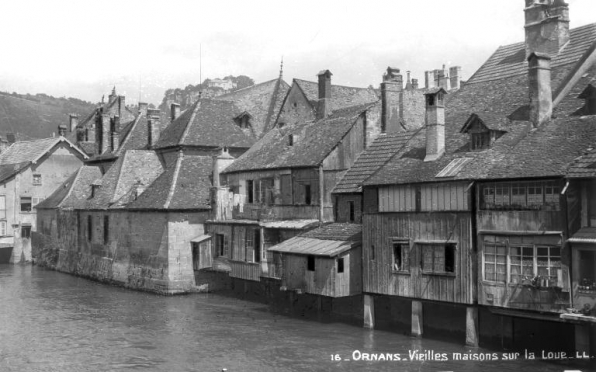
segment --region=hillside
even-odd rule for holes
[[[69,114],[74,113],[79,115],[80,119],[89,114],[97,105],[74,98],[57,98],[42,94],[35,95],[0,92],[0,136],[6,138],[6,133],[14,133],[18,139],[24,140],[29,139],[51,137],[53,132],[57,134],[57,129],[58,125],[63,124],[68,125],[69,121]]]
[[[194,103],[198,97],[199,91],[201,91],[203,97],[213,97],[228,93],[254,85],[254,80],[247,76],[241,75],[236,77],[231,75],[220,79],[205,79],[202,83],[195,85],[190,84],[184,88],[175,88],[169,89],[165,92],[163,100],[159,107],[162,112],[168,112],[170,104],[174,102],[179,103],[182,111]],[[226,90],[220,87],[214,86],[210,83],[216,80],[230,80],[236,87]]]

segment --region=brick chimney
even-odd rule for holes
[[[401,97],[403,89],[403,78],[398,68],[387,67],[387,71],[383,75],[383,81],[381,85],[382,116],[381,117],[381,130],[383,133],[388,132],[390,133],[395,132],[400,128],[400,111]]]
[[[438,83],[437,86],[442,88],[447,91],[451,90],[450,83],[450,79],[448,75],[447,74],[446,66],[444,65],[443,64],[442,69],[436,70],[435,69],[436,75],[436,79],[438,79]]]
[[[124,113],[126,108],[125,101],[125,96],[118,96],[118,114],[121,118],[122,117]]]
[[[120,143],[119,132],[112,132],[112,136],[111,137],[112,141],[111,146],[112,144],[112,151],[117,151],[119,147]]]
[[[409,71],[407,71],[407,76],[405,89],[407,90],[411,90],[412,88],[411,76],[411,72]]]
[[[157,142],[159,138],[160,132],[160,115],[152,115],[148,114],[147,121],[148,129],[147,133],[148,143],[147,143],[149,148],[152,148]],[[159,110],[149,110],[152,111],[157,111],[159,114]]]
[[[458,89],[460,88],[461,74],[461,66],[454,66],[449,69],[449,74],[451,89]]]
[[[322,119],[328,116],[331,112],[331,79],[332,73],[328,70],[324,70],[318,73],[318,90],[319,94],[318,99],[317,115],[317,119]]]
[[[176,103],[171,103],[170,109],[171,117],[171,122],[175,121],[180,115],[180,104]]]
[[[433,75],[433,71],[425,71],[425,88],[428,89],[435,87],[435,83]]]
[[[58,126],[58,132],[59,136],[65,136],[66,134],[67,129],[68,129],[66,125],[62,124]]]
[[[99,155],[109,150],[110,138],[111,126],[111,122],[109,114],[103,113],[101,115],[101,125],[100,141]]]
[[[535,128],[551,118],[553,109],[551,82],[551,70],[550,63],[551,59],[547,54],[537,53],[531,53],[528,60],[530,107],[530,120]]]
[[[228,149],[224,147],[221,150],[220,154],[216,156],[213,156],[213,187],[220,187],[220,173],[233,162],[235,158],[229,154]]]
[[[570,37],[569,32],[569,7],[564,0],[525,0],[525,33],[526,57],[528,58],[532,52],[542,53],[551,56],[557,55],[562,48],[568,43]]]
[[[436,88],[425,94],[426,106],[425,127],[426,125],[426,154],[424,162],[436,160],[442,156],[445,150],[445,112],[444,97],[447,92],[442,88]]]
[[[78,120],[79,118],[77,114],[70,114],[69,117],[69,124],[70,132],[76,131],[75,130],[78,124]]]

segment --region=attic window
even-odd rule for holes
[[[472,114],[466,122],[460,132],[468,134],[470,139],[469,142],[469,151],[478,151],[490,148],[493,142],[507,132],[500,130],[503,124],[499,120],[494,120],[487,125],[478,115]]]
[[[295,143],[297,139],[297,136],[296,136],[292,134],[291,133],[288,137],[288,144],[289,146],[293,146]]]
[[[237,125],[242,129],[247,129],[250,127],[251,123],[250,124],[251,115],[246,112],[244,112],[238,116],[234,119]]]
[[[479,150],[486,149],[490,147],[490,131],[484,131],[486,132],[472,133],[470,135],[470,150]]]
[[[590,83],[578,97],[580,99],[584,99],[585,101],[584,107],[579,110],[578,114],[583,115],[596,115],[596,88]]]

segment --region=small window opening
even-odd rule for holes
[[[376,258],[375,245],[371,245],[371,260],[373,260],[373,262]]]
[[[107,244],[109,241],[109,216],[105,215],[107,216],[104,216],[104,234],[103,238],[104,240],[104,244]]]
[[[21,238],[23,238],[30,239],[31,235],[31,226],[22,226],[21,229]]]
[[[93,229],[92,216],[88,214],[87,223],[88,232],[87,237],[89,242],[90,241],[91,242],[93,238]]]
[[[307,258],[307,270],[310,271],[315,271],[315,256],[309,255]]]
[[[254,182],[251,180],[247,180],[247,203],[253,203],[254,201]]]
[[[445,272],[451,272],[451,273],[455,272],[455,244],[446,244],[445,247]]]
[[[30,197],[21,197],[20,202],[21,208],[21,212],[31,212],[32,210],[32,198]]]
[[[309,185],[304,185],[304,186],[305,204],[310,205],[311,205],[312,202],[311,197],[311,186]]]
[[[354,201],[348,201],[349,213],[349,222],[354,222],[355,220],[355,208]]]
[[[337,264],[338,262],[337,271],[339,273],[343,273],[344,271],[344,258],[338,258]]]

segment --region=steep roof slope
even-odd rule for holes
[[[45,209],[62,208],[66,209],[73,208],[84,208],[87,200],[91,195],[91,184],[96,180],[101,178],[101,170],[95,166],[83,166],[70,177],[51,195],[35,206],[38,209]]]
[[[131,202],[126,209],[138,210],[136,209],[167,210],[205,210],[210,209],[210,187],[212,186],[210,178],[212,170],[212,157],[208,156],[186,156],[180,155],[177,161],[167,168],[136,200]]]
[[[596,140],[596,123],[592,120],[583,120],[572,114],[584,103],[576,97],[591,82],[596,78],[596,71],[594,65],[589,69],[554,110],[554,118],[535,129],[529,121],[529,99],[527,66],[517,58],[525,51],[522,43],[500,48],[460,90],[453,94],[447,102],[445,120],[445,154],[436,161],[424,162],[425,152],[425,131],[420,131],[408,144],[402,155],[394,157],[367,180],[365,184],[386,184],[458,180],[560,176],[566,173],[566,165],[578,156]],[[553,92],[561,91],[588,54],[593,53],[596,40],[596,24],[572,30],[570,42],[553,61],[551,85]],[[460,131],[472,113],[490,121],[500,117],[499,129],[507,132],[488,150],[469,152],[469,136]],[[449,166],[455,170],[446,177],[436,177]]]
[[[245,153],[225,169],[224,173],[229,173],[250,170],[318,166],[337,145],[353,126],[359,116],[374,104],[366,104],[337,110],[328,117],[319,121],[301,122],[287,125],[282,128],[274,128]],[[289,146],[289,135],[294,135],[295,143]]]
[[[238,90],[230,93],[215,97],[214,99],[230,101],[234,102],[238,108],[249,113],[252,117],[251,122],[256,138],[260,138],[269,130],[273,127],[275,119],[282,105],[284,99],[290,87],[283,79],[279,78]]]
[[[222,100],[208,99],[199,99],[194,105],[183,113],[162,132],[154,148],[159,149],[180,146],[230,147],[243,148],[248,148],[255,142],[254,138],[244,133],[235,123],[233,119],[243,112],[234,102]]]
[[[163,171],[162,165],[157,155],[154,151],[144,150],[129,150],[120,157],[104,175],[99,182],[100,186],[94,197],[88,200],[85,206],[88,209],[100,209],[117,208],[122,207],[130,201],[129,199],[136,188],[142,188],[146,187],[154,181]]]

